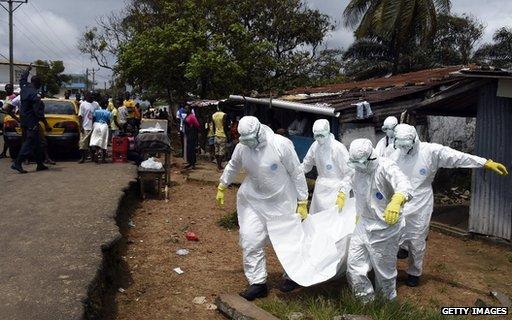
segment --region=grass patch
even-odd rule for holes
[[[231,230],[233,229],[237,229],[239,226],[238,222],[237,211],[234,212],[226,215],[217,221],[217,224],[221,227]]]
[[[409,302],[400,302],[396,301],[388,302],[381,299],[377,299],[373,302],[364,304],[353,296],[349,290],[346,289],[340,292],[336,290],[326,290],[322,292],[308,293],[302,293],[297,296],[290,296],[285,298],[271,297],[257,301],[257,303],[260,307],[271,313],[280,319],[288,319],[289,315],[295,312],[299,312],[303,314],[305,319],[331,320],[335,317],[347,314],[358,315],[366,315],[375,320],[447,320],[456,318],[441,315],[439,310],[425,307],[421,307]],[[437,305],[439,301],[431,301],[431,304]],[[459,320],[465,318],[457,317]]]
[[[510,254],[508,254],[507,257],[508,262],[512,263],[512,253]]]

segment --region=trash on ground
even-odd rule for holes
[[[135,226],[135,225],[132,220],[129,220],[128,225],[130,228],[134,228]]]
[[[200,297],[196,297],[193,299],[193,303],[196,304],[203,304],[207,302],[206,297],[202,296],[198,296]]]
[[[178,249],[176,252],[177,255],[181,256],[185,256],[189,254],[189,250],[187,249]]]
[[[304,314],[300,312],[293,312],[288,315],[288,320],[297,320],[304,319]]]
[[[195,233],[191,231],[187,231],[185,234],[186,239],[190,241],[199,241],[199,239]]]
[[[179,267],[175,268],[172,270],[178,274],[182,274],[185,272]]]
[[[209,310],[217,310],[217,306],[214,304],[210,303],[206,305],[206,309]]]
[[[120,293],[124,293],[125,291],[125,289],[120,287],[119,289],[118,287],[118,290]]]

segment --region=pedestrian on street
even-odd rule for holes
[[[109,127],[111,120],[111,113],[107,110],[108,104],[105,102],[103,102],[100,109],[94,111],[93,116],[93,130],[91,134],[90,145],[91,149],[93,149],[93,161],[100,163],[106,163],[106,156],[107,152],[109,131]],[[100,153],[101,155],[101,161],[100,158]]]
[[[40,79],[36,74],[32,77],[30,82],[28,82],[28,77],[32,67],[31,65],[22,75],[20,79],[20,93],[21,99],[20,110],[20,124],[22,132],[23,143],[17,158],[10,167],[20,173],[27,173],[22,166],[23,161],[27,160],[33,154],[37,164],[36,171],[40,171],[49,169],[44,164],[44,152],[41,143],[39,121],[43,122],[47,131],[51,131],[51,127],[47,123],[44,112],[44,104],[39,93],[42,84]]]
[[[189,107],[186,111],[187,115],[184,122],[185,123],[186,143],[186,154],[187,154],[186,158],[188,163],[185,167],[185,169],[191,168],[195,169],[196,160],[197,156],[196,157],[196,152],[198,141],[198,136],[200,125],[195,115]]]
[[[125,133],[126,131],[127,119],[128,111],[126,106],[124,105],[122,96],[121,98],[120,96],[117,101],[118,110],[117,115],[117,122],[120,132]]]
[[[6,97],[3,103],[2,110],[2,115],[0,115],[0,116],[4,116],[6,114],[11,116],[15,121],[19,122],[19,118],[15,115],[16,109],[13,105],[12,102],[16,97],[14,93],[13,86],[12,84],[7,84],[5,87]],[[2,153],[0,154],[0,158],[4,158],[7,157],[7,152],[9,149],[9,142],[4,132],[4,144]]]
[[[90,140],[93,128],[93,119],[94,113],[97,109],[96,105],[93,100],[92,92],[85,92],[85,100],[80,104],[79,113],[80,136],[80,140],[79,147],[81,155],[80,164],[84,163],[89,153],[90,147]]]
[[[228,137],[227,131],[226,114],[219,108],[217,112],[212,115],[212,119],[214,127],[215,141],[215,152],[217,163],[217,167],[219,171],[223,170],[222,163],[225,157],[226,153],[227,135]]]
[[[180,139],[182,150],[182,156],[186,161],[185,140],[185,126],[184,122],[187,115],[186,110],[184,104],[180,104],[180,105],[176,113],[176,118],[178,122],[179,120],[179,129]],[[163,111],[161,111],[159,117],[161,120]]]

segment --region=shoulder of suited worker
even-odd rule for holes
[[[284,136],[277,134],[274,133],[273,136],[273,142],[277,149],[294,149],[294,147],[292,141]]]
[[[383,157],[378,157],[377,159],[378,163],[378,167],[377,169],[378,171],[382,170],[384,171],[388,171],[394,168],[398,168],[398,166],[395,160],[391,158]]]

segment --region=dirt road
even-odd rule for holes
[[[222,209],[216,207],[214,199],[216,190],[215,185],[186,181],[182,175],[175,174],[174,179],[179,185],[172,188],[170,203],[154,200],[144,202],[133,218],[135,227],[130,230],[128,236],[131,244],[124,258],[131,270],[132,283],[125,292],[117,295],[119,311],[118,318],[124,320],[147,319],[224,319],[219,314],[206,308],[219,293],[237,293],[247,285],[242,268],[241,250],[238,246],[238,230],[227,230],[216,225],[219,219],[235,210],[236,189],[230,188],[226,195],[226,206]],[[491,289],[500,290],[512,297],[512,254],[508,249],[476,241],[465,241],[431,231],[428,242],[428,250],[422,284],[417,288],[408,288],[400,281],[398,291],[399,297],[428,307],[473,305],[477,298],[492,302],[487,294]],[[280,279],[282,271],[271,249],[268,249],[269,284],[274,288]],[[198,234],[200,242],[188,242],[184,236],[185,230],[192,230]],[[183,247],[191,251],[187,256],[178,256],[175,251]],[[207,304],[194,304],[193,299],[200,296],[206,297]],[[185,273],[178,275],[172,270],[179,266]],[[405,262],[400,262],[399,269],[405,270]],[[405,275],[403,271],[398,276],[403,279]],[[273,295],[278,290],[272,288]],[[340,282],[339,286],[347,285]]]
[[[79,165],[75,162],[61,162],[44,172],[33,172],[36,165],[30,165],[25,168],[31,172],[24,175],[15,174],[10,168],[10,159],[0,159],[0,178],[2,190],[0,194],[0,319],[80,319],[83,312],[83,301],[86,297],[88,286],[94,278],[102,261],[101,246],[115,239],[119,234],[114,218],[123,190],[135,177],[135,167],[131,165],[98,165],[90,163]]]

